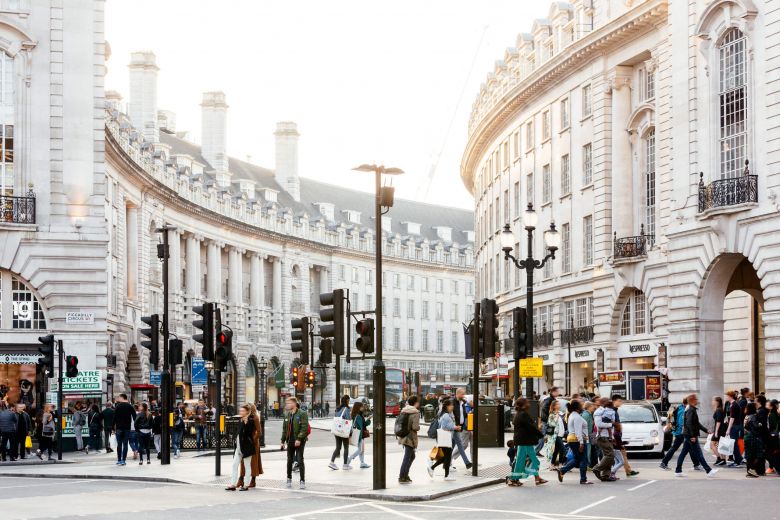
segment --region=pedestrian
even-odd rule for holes
[[[330,407],[329,402],[326,402],[325,405],[325,412],[326,416],[329,416],[330,414]]]
[[[143,458],[144,452],[146,452],[147,464],[150,464],[150,455],[152,439],[152,417],[146,403],[141,403],[138,410],[135,418],[134,425],[138,441],[138,450],[140,454],[139,461],[139,465],[143,465]]]
[[[162,446],[162,417],[159,408],[156,407],[151,409],[151,430],[152,440],[156,453],[156,457],[158,460],[162,458],[161,450]]]
[[[605,397],[599,400],[599,406],[594,413],[594,422],[597,430],[596,437],[596,441],[602,456],[600,462],[593,467],[593,471],[597,478],[602,481],[614,482],[617,479],[611,475],[611,469],[615,461],[613,440],[614,422],[615,416],[609,399]]]
[[[349,438],[335,435],[336,447],[331,457],[331,460],[328,467],[333,470],[338,470],[338,466],[335,464],[335,460],[341,455],[343,447],[343,469],[345,470],[349,469],[347,460],[349,456]],[[350,419],[350,409],[349,407],[350,395],[343,395],[340,400],[340,406],[336,409],[334,418],[346,419]]]
[[[589,442],[590,434],[587,423],[581,414],[583,410],[582,402],[577,398],[568,403],[568,434],[566,440],[568,446],[574,457],[565,464],[561,469],[557,470],[559,482],[563,482],[563,478],[566,473],[576,467],[578,467],[580,472],[580,484],[585,485],[593,484],[587,480],[587,471],[588,463],[586,446]]]
[[[248,488],[243,485],[243,481],[239,482],[239,474],[242,463],[245,468],[250,468],[252,456],[255,452],[255,444],[254,435],[256,431],[256,422],[250,417],[251,411],[250,405],[244,404],[239,409],[239,416],[240,416],[238,432],[236,439],[236,446],[234,454],[231,477],[231,482],[235,483],[225,489],[229,491],[235,491],[237,488],[245,492]]]
[[[415,453],[418,446],[418,432],[420,428],[420,424],[419,399],[417,395],[412,395],[408,397],[406,405],[401,411],[396,421],[400,421],[401,426],[396,431],[398,442],[403,448],[404,453],[398,480],[400,484],[410,484],[412,481],[409,476],[409,472],[416,455]]]
[[[250,470],[250,481],[249,485],[245,486],[245,477],[247,468],[242,459],[240,471],[239,482],[240,487],[245,487],[249,489],[256,487],[256,477],[263,473],[260,450],[260,438],[262,430],[262,425],[256,405],[248,404],[250,412],[249,420],[254,422],[254,428],[252,436],[254,447],[254,451],[251,457]]]
[[[114,422],[114,409],[111,401],[107,401],[103,410],[102,413],[103,430],[106,453],[110,453],[114,451],[110,446],[110,436],[113,430]]]
[[[27,438],[32,434],[32,421],[25,409],[26,405],[21,403],[17,403],[15,410],[18,416],[16,439],[16,445],[12,445],[11,448],[12,453],[15,451],[20,459],[25,459],[27,447],[26,446]]]
[[[556,401],[561,391],[556,387],[552,387],[542,403],[540,409],[540,416],[543,433],[546,429],[546,425],[548,421],[551,404]],[[544,435],[539,440],[536,446],[536,454],[539,456],[546,443],[546,436]]]
[[[726,393],[726,402],[724,410],[728,418],[728,422],[726,430],[726,436],[734,440],[733,461],[727,467],[739,467],[743,465],[742,451],[740,443],[743,438],[744,426],[744,408],[739,403],[739,396],[736,391],[732,390]],[[745,407],[747,403],[745,400]]]
[[[546,436],[545,447],[545,455],[549,463],[551,470],[556,470],[565,464],[566,460],[565,447],[563,443],[564,427],[559,401],[555,400],[550,403],[545,432]]]
[[[747,471],[746,477],[755,478],[765,475],[765,461],[764,463],[765,449],[762,439],[766,426],[757,412],[757,408],[756,403],[748,402],[745,409],[744,432],[745,459]]]
[[[639,472],[632,469],[629,463],[628,456],[624,441],[622,439],[622,425],[620,421],[619,409],[623,403],[623,398],[619,395],[612,395],[612,408],[614,409],[615,413],[614,429],[613,434],[615,438],[615,445],[620,457],[620,466],[623,467],[627,477],[632,477],[637,476]],[[613,468],[612,473],[616,473],[618,468]],[[616,459],[618,454],[616,452]]]
[[[685,411],[683,429],[684,443],[680,455],[678,456],[675,474],[676,477],[686,477],[687,475],[682,472],[682,465],[686,455],[690,452],[695,465],[700,465],[706,472],[708,478],[713,478],[719,469],[710,467],[704,458],[698,440],[698,436],[701,431],[709,433],[707,429],[702,426],[699,420],[697,408],[698,398],[696,394],[690,394],[687,399],[688,404]]]
[[[768,422],[769,443],[766,449],[767,453],[767,460],[770,466],[776,475],[780,477],[780,414],[778,410],[778,400],[774,399],[767,404],[769,409]]]
[[[9,461],[16,461],[16,434],[18,427],[18,416],[16,412],[10,408],[4,400],[0,400],[0,461]]]
[[[725,466],[727,463],[727,458],[719,453],[718,449],[720,438],[724,436],[727,428],[726,417],[724,409],[723,399],[719,396],[714,396],[711,403],[713,411],[713,423],[714,421],[713,434],[711,440],[711,452],[716,455],[716,461],[713,466]]]
[[[677,451],[685,442],[685,437],[681,434],[683,433],[684,417],[688,402],[687,397],[683,399],[681,404],[674,407],[671,407],[667,415],[667,425],[673,437],[672,443],[670,447],[666,452],[659,466],[665,470],[671,470],[668,465],[674,455]],[[688,452],[695,470],[700,470],[698,462],[693,459],[693,455]]]
[[[516,450],[515,462],[512,470],[505,483],[510,486],[522,486],[520,479],[524,479],[533,474],[537,486],[548,482],[539,476],[539,463],[535,448],[540,438],[545,437],[539,430],[528,412],[531,403],[525,398],[519,398],[515,403],[515,409],[516,413],[513,422],[513,443]]]
[[[93,403],[87,414],[87,422],[89,437],[89,441],[86,450],[87,455],[90,447],[97,453],[100,453],[101,437],[103,426],[103,419],[98,405]]]
[[[467,449],[470,443],[470,438],[471,432],[468,431],[467,424],[468,414],[464,388],[457,388],[455,395],[453,414],[456,426],[456,430],[453,436],[454,445],[457,450],[453,452],[452,463],[460,456],[464,462],[467,470],[471,468],[472,464],[468,456]],[[455,471],[454,463],[450,471]]]
[[[597,463],[598,459],[598,449],[595,445],[596,441],[596,432],[594,422],[593,413],[597,406],[591,401],[584,401],[583,410],[581,414],[582,418],[585,420],[589,434],[589,439],[586,447],[588,466],[590,468],[594,467]]]
[[[72,423],[74,434],[76,441],[76,451],[84,451],[85,447],[83,440],[82,431],[83,428],[86,424],[86,416],[81,401],[77,401],[74,405],[74,410],[72,416]]]
[[[133,422],[136,416],[136,411],[128,401],[126,394],[120,394],[114,409],[114,419],[113,426],[117,444],[117,465],[125,466],[128,448],[128,444]]]
[[[281,445],[281,449],[287,451],[287,477],[286,486],[288,489],[292,487],[292,468],[294,460],[298,462],[300,474],[300,489],[305,489],[305,476],[304,453],[305,446],[309,433],[309,423],[307,413],[299,408],[297,398],[290,396],[285,401],[285,415],[282,427]]]
[[[506,445],[508,449],[507,450],[507,456],[509,460],[509,468],[510,472],[513,470],[517,453],[517,448],[515,444],[513,439],[508,440]]]
[[[52,460],[52,451],[55,433],[56,433],[56,422],[49,406],[47,404],[41,417],[41,424],[39,430],[39,448],[36,453],[39,459],[43,460],[43,453],[47,453],[47,460]]]
[[[351,463],[354,459],[359,457],[360,461],[360,468],[365,469],[371,466],[365,462],[364,455],[364,448],[365,434],[370,423],[370,420],[363,416],[363,410],[364,404],[357,400],[353,405],[351,410],[352,424],[352,432],[357,431],[358,433],[358,443],[354,452],[350,455],[344,468],[347,470],[351,469]]]
[[[455,477],[450,475],[450,468],[454,441],[452,439],[456,431],[453,411],[454,409],[454,403],[451,399],[442,400],[441,411],[438,418],[438,430],[442,430],[450,432],[450,443],[439,441],[437,436],[437,447],[442,450],[443,456],[434,462],[430,460],[427,461],[428,466],[427,470],[430,477],[433,478],[435,468],[440,465],[444,465],[445,476],[444,481],[454,481]]]
[[[203,399],[199,399],[194,412],[194,416],[196,435],[196,448],[198,452],[206,449],[206,418],[208,409]]]
[[[172,432],[172,446],[174,453],[174,458],[180,458],[181,443],[186,427],[185,419],[186,417],[186,408],[184,403],[180,402],[174,410],[174,422]]]

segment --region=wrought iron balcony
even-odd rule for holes
[[[716,208],[722,208],[747,203],[758,203],[758,191],[757,186],[758,176],[750,174],[749,167],[749,161],[746,160],[743,175],[736,177],[717,180],[705,186],[703,179],[703,172],[700,173],[700,179],[698,195],[698,209],[699,213]]]
[[[545,346],[553,346],[553,331],[542,331],[544,332],[534,334],[534,346],[544,347]]]
[[[618,260],[643,256],[647,254],[647,246],[653,242],[653,237],[644,233],[644,223],[640,228],[640,235],[627,237],[617,238],[617,232],[613,233],[614,251],[613,256],[614,260]]]
[[[26,224],[35,224],[36,220],[36,211],[35,196],[31,189],[26,196],[21,197],[0,195],[0,222]]]
[[[593,329],[593,325],[589,325],[580,327],[565,329],[561,329],[561,341],[563,345],[570,343],[574,344],[589,343],[593,341],[594,336]]]

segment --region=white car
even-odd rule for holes
[[[645,400],[636,402],[625,402],[618,410],[620,421],[622,425],[622,438],[627,451],[632,451],[652,453],[659,455],[663,454],[664,435],[662,419],[653,405]]]

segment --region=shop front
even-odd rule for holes
[[[619,370],[654,370],[658,365],[657,360],[657,356],[659,352],[659,343],[655,341],[636,341],[632,342],[623,342],[619,343],[617,352],[619,360]]]
[[[63,451],[71,451],[76,448],[75,435],[72,420],[72,415],[77,403],[81,404],[82,410],[89,410],[94,404],[102,411],[104,402],[103,379],[103,370],[80,370],[78,376],[71,378],[63,377],[63,407],[65,422],[65,426],[63,430]],[[46,402],[56,406],[59,385],[57,378],[50,378],[49,390],[46,395]],[[85,427],[83,437],[85,444],[88,435]]]
[[[31,345],[0,345],[0,399],[10,404],[24,403],[33,417],[44,397],[43,393],[44,389],[42,377],[39,373],[37,363],[41,356],[37,351],[37,346]]]
[[[543,359],[543,377],[536,380],[537,381],[535,385],[537,394],[541,395],[552,387],[555,386],[554,381],[555,380],[554,369],[555,362],[554,357],[554,351],[550,350],[542,352],[535,352],[534,356]]]
[[[566,360],[566,381],[567,396],[576,393],[594,393],[596,386],[596,367],[597,351],[593,346],[587,347],[574,347],[564,349],[564,357]]]

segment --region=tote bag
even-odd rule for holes
[[[109,438],[109,445],[112,450],[116,451],[117,447],[117,440],[115,435],[111,434]]]
[[[452,432],[447,430],[442,429],[438,429],[436,433],[437,433],[437,446],[451,448],[452,446]]]
[[[735,440],[728,437],[721,437],[719,441],[718,448],[718,453],[723,456],[727,457],[733,454]]]
[[[352,424],[350,419],[344,417],[342,411],[342,414],[333,418],[333,423],[331,427],[331,433],[338,437],[343,438],[349,438],[351,433],[352,428]]]
[[[358,446],[360,440],[361,430],[357,429],[352,429],[349,439],[349,444],[352,446]]]
[[[709,434],[703,448],[705,452],[712,453],[712,446],[711,441],[712,443],[713,434]]]

